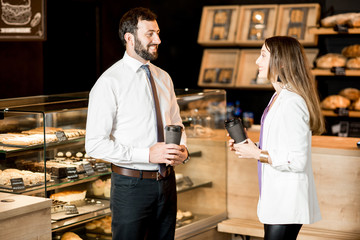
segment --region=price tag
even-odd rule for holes
[[[66,171],[67,178],[71,180],[72,179],[78,179],[79,177],[79,175],[77,173],[76,167],[68,167],[67,166]]]
[[[89,163],[85,164],[83,164],[83,167],[86,173],[86,175],[93,175],[95,173],[93,168],[91,164]]]
[[[13,191],[22,190],[26,189],[25,188],[24,182],[22,178],[12,178],[14,179],[10,179],[11,184],[12,188]]]
[[[64,131],[58,131],[55,133],[58,140],[58,141],[62,142],[60,141],[64,141],[68,140],[68,139],[65,134]]]
[[[79,214],[78,210],[76,206],[77,205],[71,204],[66,204],[68,205],[64,205],[65,211],[65,213],[66,215]]]
[[[334,26],[334,31],[338,32],[339,33],[345,34],[349,33],[348,28],[348,26],[346,25],[340,24],[338,24]]]
[[[95,171],[100,172],[107,172],[109,171],[107,165],[106,167],[106,163],[95,163]]]
[[[344,76],[345,74],[345,67],[333,67],[332,69],[331,67],[331,72],[338,76]]]
[[[349,115],[349,110],[346,108],[337,108],[333,111],[337,114],[339,115],[337,116],[348,117]]]

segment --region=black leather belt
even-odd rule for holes
[[[138,170],[120,167],[113,164],[111,164],[112,173],[113,172],[124,176],[133,177],[147,179],[154,179],[159,180],[163,179],[167,177],[173,172],[173,168],[172,166],[168,166],[166,169],[166,171],[165,176],[162,176],[158,171],[154,171]]]

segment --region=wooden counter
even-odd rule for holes
[[[0,225],[1,239],[21,240],[25,239],[30,240],[46,240],[51,239],[51,205],[52,201],[50,199],[6,193],[0,193]]]
[[[322,216],[322,220],[312,225],[304,225],[299,234],[298,240],[353,239],[360,239],[360,149],[357,148],[356,144],[360,139],[356,138],[348,138],[325,136],[314,136],[312,139],[312,161],[317,193]],[[258,194],[257,163],[255,159],[240,159],[232,152],[228,151],[227,197],[228,219],[218,224],[218,231],[223,232],[263,237],[263,225],[259,222],[256,211],[257,211]],[[248,135],[254,142],[259,140],[259,131],[249,131]]]

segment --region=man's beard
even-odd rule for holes
[[[158,57],[158,52],[153,53],[153,54],[148,51],[148,49],[145,49],[142,45],[140,41],[139,41],[137,37],[135,37],[135,52],[142,58],[146,60],[150,60],[151,61],[156,60]],[[151,45],[146,46],[149,48]]]

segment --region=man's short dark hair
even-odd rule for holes
[[[141,7],[137,7],[130,10],[124,14],[120,21],[119,26],[119,34],[120,38],[124,45],[125,47],[126,45],[126,41],[124,38],[125,33],[130,32],[128,33],[136,34],[138,21],[143,20],[149,21],[153,21],[157,19],[157,15],[154,13],[149,9]]]

